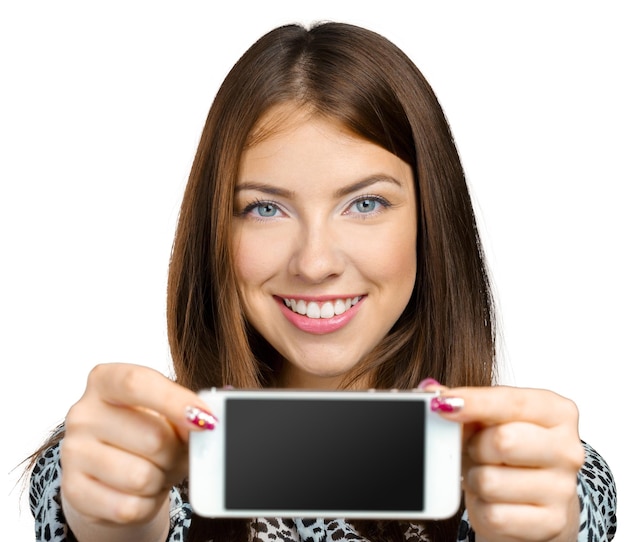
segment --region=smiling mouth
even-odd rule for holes
[[[297,300],[292,298],[282,298],[283,304],[293,312],[313,319],[328,319],[342,314],[360,301],[362,296],[351,297],[325,301],[320,303],[313,301],[308,302],[301,299]]]

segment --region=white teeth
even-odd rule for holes
[[[332,303],[328,302],[325,302],[322,306],[320,312],[320,317],[323,318],[330,318],[335,315],[334,307]]]
[[[334,305],[334,313],[337,315],[344,313],[347,309],[346,303],[342,300],[337,300]]]
[[[293,298],[287,299],[283,299],[284,304],[293,311],[299,314],[316,319],[323,318],[327,319],[342,314],[358,302],[361,298],[359,295],[353,298],[338,299],[333,302],[328,300],[321,305],[316,302],[307,302],[303,300],[296,300]]]
[[[317,319],[320,318],[321,314],[320,308],[318,304],[316,303],[309,303],[306,310],[306,316],[309,318],[313,318]]]
[[[294,310],[300,314],[303,315],[307,313],[307,304],[303,300],[299,300],[293,307]]]

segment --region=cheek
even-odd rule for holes
[[[408,228],[396,228],[392,231],[388,231],[381,235],[373,235],[364,237],[364,242],[352,252],[360,262],[359,266],[378,282],[382,282],[398,290],[409,289],[409,295],[412,290],[417,267],[416,248],[416,235]]]
[[[243,231],[235,234],[233,246],[233,253],[236,277],[240,287],[244,289],[249,286],[262,282],[274,274],[281,264],[282,260],[278,249],[281,245],[270,241],[267,237],[261,237],[250,232]]]
[[[414,285],[416,272],[416,252],[415,243],[392,242],[387,245],[387,249],[381,256],[381,272],[385,274],[380,279],[388,280],[394,289],[408,301]]]

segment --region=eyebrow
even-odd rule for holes
[[[274,186],[270,184],[258,182],[243,182],[235,185],[235,193],[237,193],[246,190],[250,190],[259,191],[269,195],[273,195],[288,198],[293,197],[294,193],[293,191]]]
[[[363,189],[380,182],[384,182],[393,184],[399,187],[403,186],[396,178],[386,175],[381,174],[379,175],[373,175],[340,188],[334,192],[334,197],[339,198],[350,194],[353,192]],[[235,193],[245,190],[254,190],[262,192],[269,195],[278,196],[286,198],[290,198],[294,196],[294,192],[290,190],[286,190],[266,183],[247,181],[236,185],[235,189]]]
[[[384,182],[394,184],[399,187],[403,186],[396,178],[386,175],[380,174],[378,175],[373,175],[349,185],[339,188],[334,193],[335,197],[342,197],[356,191],[361,190],[379,182]]]

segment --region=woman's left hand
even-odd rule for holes
[[[578,409],[573,402],[551,391],[498,386],[482,388],[458,388],[442,390],[444,405],[447,398],[461,398],[463,405],[460,409],[458,399],[450,401],[453,412],[441,412],[444,417],[463,423],[463,485],[466,506],[471,524],[480,541],[576,541],[579,528],[580,509],[577,494],[577,474],[584,461],[584,451],[578,433]]]

